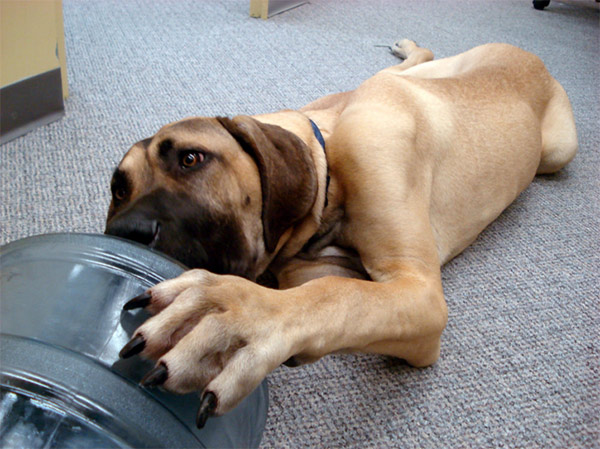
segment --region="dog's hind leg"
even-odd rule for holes
[[[578,145],[577,136],[573,114],[570,102],[563,88],[556,80],[552,79],[552,94],[545,111],[542,120],[542,151],[540,163],[536,174],[544,174],[553,173],[559,170],[570,162],[576,154]]]
[[[405,70],[416,65],[433,60],[434,59],[434,55],[432,51],[428,49],[419,47],[414,41],[407,39],[403,39],[394,43],[391,47],[391,53],[404,61],[402,63],[395,67],[395,69]]]

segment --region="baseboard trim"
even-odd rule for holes
[[[60,119],[64,114],[64,104],[62,90],[61,69],[57,68],[0,88],[0,144],[3,144],[38,127]]]

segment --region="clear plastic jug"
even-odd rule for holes
[[[210,418],[203,430],[195,428],[195,416],[199,401],[196,394],[179,396],[158,390],[146,390],[137,383],[153,365],[138,358],[119,360],[118,352],[128,341],[132,332],[149,316],[142,310],[133,313],[121,311],[123,304],[152,285],[181,273],[185,268],[174,260],[140,245],[111,236],[90,234],[51,234],[21,239],[0,248],[1,291],[0,302],[0,446],[20,448],[177,447],[258,447],[265,424],[268,404],[266,380],[235,409],[222,417]]]

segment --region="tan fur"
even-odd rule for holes
[[[562,87],[552,78],[536,56],[506,44],[488,44],[444,60],[432,61],[434,54],[405,39],[394,46],[395,53],[407,59],[402,64],[381,71],[353,91],[324,97],[299,110],[255,116],[258,121],[279,126],[303,139],[315,165],[319,185],[311,213],[281,236],[275,254],[266,254],[260,236],[260,184],[253,163],[234,141],[209,121],[199,133],[166,126],[158,133],[202,143],[223,155],[231,163],[211,192],[198,193],[198,201],[212,201],[242,218],[250,243],[258,251],[257,273],[268,269],[278,277],[281,290],[272,290],[238,277],[216,275],[197,269],[151,289],[153,312],[160,312],[137,330],[147,341],[145,353],[168,365],[169,377],[164,387],[174,391],[204,390],[214,392],[218,399],[217,415],[231,409],[273,369],[293,356],[297,362],[312,361],[334,351],[363,351],[397,356],[418,367],[434,363],[439,356],[440,338],[448,317],[441,283],[440,266],[458,254],[528,186],[536,174],[557,171],[572,159],[578,147],[571,106]],[[175,190],[183,187],[141,161],[144,153],[133,147],[121,167],[146,167],[136,174],[137,194],[159,183]],[[315,120],[326,139],[327,159],[313,134],[308,118]],[[254,206],[245,212],[241,205],[244,192],[251,194]],[[327,167],[331,176],[327,207],[324,209]],[[222,366],[215,367],[215,354],[223,354]],[[197,317],[196,326],[190,326],[189,316]],[[163,336],[179,334],[178,342]]]

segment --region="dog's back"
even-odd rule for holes
[[[341,166],[344,173],[355,172],[356,168],[348,165],[369,164],[375,159],[387,161],[378,165],[381,171],[390,170],[390,176],[407,176],[431,183],[423,196],[430,206],[428,211],[442,264],[459,253],[529,185],[536,173],[548,173],[560,169],[574,157],[577,149],[577,137],[570,103],[560,84],[550,74],[537,56],[507,44],[487,44],[450,58],[427,62],[403,70],[403,64],[383,70],[365,82],[350,95],[338,119],[332,141],[331,159]],[[380,180],[386,178],[385,173],[379,173]]]

